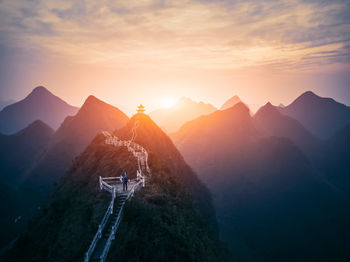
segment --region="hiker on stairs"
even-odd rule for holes
[[[127,191],[128,189],[127,190],[127,185],[128,181],[127,174],[125,171],[124,174],[122,181],[123,187],[123,191]]]

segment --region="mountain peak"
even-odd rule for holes
[[[258,110],[254,116],[254,118],[259,117],[261,115],[273,115],[280,114],[280,113],[275,106],[274,106],[269,102],[268,102]]]
[[[33,92],[49,92],[48,89],[43,86],[39,86],[35,87],[32,91]]]
[[[112,107],[112,106],[106,103],[92,95],[90,95],[85,101],[84,103],[79,111],[80,112],[95,110],[95,109],[103,107]]]
[[[26,127],[15,134],[15,135],[19,135],[27,133],[31,133],[44,132],[44,131],[48,133],[53,134],[54,132],[54,130],[48,125],[42,121],[40,120],[36,120],[30,124]]]
[[[233,106],[227,109],[228,110],[232,110],[241,112],[245,114],[248,114],[248,116],[250,111],[248,106],[242,102],[239,102],[237,103]]]
[[[240,102],[241,102],[241,99],[236,95],[232,97],[228,100],[221,106],[220,110],[224,110],[229,108],[235,105]]]
[[[311,91],[307,91],[305,92],[299,96],[296,100],[305,100],[316,99],[320,99],[321,97],[315,94],[315,93]]]
[[[27,97],[27,98],[31,98],[44,97],[50,96],[54,97],[55,95],[51,93],[48,89],[43,86],[38,86],[36,87],[32,90],[32,91]]]

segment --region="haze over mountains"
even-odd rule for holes
[[[346,253],[345,238],[339,236],[343,233],[348,234],[349,205],[343,194],[316,172],[307,158],[291,140],[275,135],[288,136],[298,142],[310,138],[310,134],[295,120],[281,115],[269,104],[259,110],[254,120],[250,115],[248,107],[241,103],[233,107],[204,116],[186,123],[172,138],[184,157],[196,171],[212,192],[222,239],[227,242],[232,252],[239,261],[305,261],[316,258],[325,261],[335,257],[337,261],[343,261]],[[297,251],[294,249],[305,246],[309,248]],[[262,133],[256,126],[264,127]],[[328,221],[333,221],[330,225]]]
[[[14,103],[16,101],[14,100],[0,100],[0,110],[1,110],[6,106]]]
[[[26,179],[26,183],[37,186],[50,187],[54,181],[63,175],[70,165],[73,159],[84,150],[86,146],[90,143],[96,134],[102,131],[107,131],[111,132],[125,125],[129,118],[122,112],[118,109],[100,100],[93,96],[89,96],[83,105],[75,116],[68,116],[53,136],[43,155],[36,166],[35,166]]]
[[[0,229],[1,233],[0,242],[0,246],[4,245],[23,229],[25,225],[24,221],[35,212],[32,211],[37,208],[37,198],[28,192],[20,189],[20,185],[27,170],[35,163],[38,156],[42,153],[52,137],[54,132],[49,126],[39,120],[37,120],[24,129],[13,135],[0,135],[0,180],[1,194],[0,209],[2,213],[0,220]],[[20,216],[22,218],[14,224],[14,220]]]
[[[64,120],[66,116],[75,114],[79,109],[68,104],[58,97],[49,92],[45,87],[39,86],[34,89],[27,97],[20,101],[5,107],[0,113],[0,133],[5,134],[12,134],[24,128],[36,120],[40,120],[47,124],[53,129],[57,129]]]
[[[278,109],[269,103],[260,108],[254,116],[254,121],[258,130],[259,130],[266,135],[270,136],[285,137],[290,139],[310,157],[314,157],[314,155],[321,145],[321,141],[308,130],[300,123],[295,119],[287,115],[283,115]]]
[[[139,123],[137,141],[145,147],[150,152],[150,160],[149,164],[152,171],[152,175],[146,187],[127,203],[125,214],[120,226],[120,233],[112,245],[107,261],[163,261],[167,260],[182,261],[227,261],[227,256],[219,241],[213,235],[204,222],[204,218],[193,205],[193,200],[191,192],[195,194],[198,187],[205,189],[195,175],[184,162],[170,140],[148,116],[136,114],[124,128],[117,132],[120,137],[130,137],[135,121]],[[51,195],[47,206],[37,216],[26,233],[21,236],[12,249],[5,255],[4,259],[19,261],[75,261],[82,260],[87,249],[108,204],[107,196],[99,191],[97,186],[98,176],[114,176],[125,170],[133,170],[135,162],[131,153],[124,147],[117,147],[106,145],[104,136],[100,133],[81,155],[74,162],[67,174],[60,182]],[[209,195],[207,193],[200,200],[206,208],[205,213],[212,209]],[[184,180],[191,181],[188,185]]]
[[[348,123],[350,122],[350,107],[335,101],[331,98],[326,98],[320,97],[310,91],[308,91],[299,96],[294,102],[287,106],[279,109],[281,113],[288,115],[296,119],[315,135],[322,139],[326,139],[335,134],[339,129],[344,127]]]
[[[4,215],[0,220],[2,233],[0,244],[4,246],[24,231],[25,221],[47,200],[29,227],[6,257],[15,261],[65,261],[76,261],[82,258],[105,209],[106,199],[104,194],[98,191],[98,176],[116,176],[125,169],[131,174],[135,173],[134,158],[126,149],[117,149],[105,144],[101,131],[108,131],[126,141],[133,136],[133,127],[138,126],[135,141],[148,150],[152,172],[148,187],[139,192],[126,208],[125,219],[111,250],[109,261],[114,261],[118,258],[153,261],[167,259],[169,252],[180,260],[221,261],[229,260],[216,235],[230,248],[233,261],[348,261],[347,240],[350,235],[350,163],[350,122],[349,107],[328,98],[322,98],[307,91],[286,107],[265,104],[253,117],[248,107],[235,96],[226,101],[219,110],[209,104],[199,103],[183,98],[172,108],[159,110],[151,113],[155,121],[145,114],[137,114],[130,119],[119,109],[92,96],[88,97],[83,105],[74,115],[66,116],[56,131],[37,118],[14,135],[0,135],[0,184],[2,195],[0,205]],[[45,89],[37,87],[26,99],[26,108],[37,102],[33,97],[58,100]],[[125,251],[135,247],[138,240],[144,244],[131,254]],[[159,241],[152,247],[149,241],[156,235]],[[168,138],[163,129],[177,131]],[[41,101],[42,110],[50,111],[46,102]],[[20,224],[13,222],[21,215]],[[21,114],[14,114],[13,117],[21,119]],[[45,198],[50,190],[50,199]]]
[[[196,102],[188,98],[182,97],[175,105],[169,108],[161,109],[156,110],[150,113],[150,116],[158,125],[169,133],[175,132],[176,130],[186,122],[195,118],[201,115],[205,115],[213,112],[217,109],[215,107],[209,104],[206,104],[202,102]]]
[[[0,172],[1,170],[0,182],[5,191],[10,193],[3,196],[2,208],[6,205],[12,205],[11,209],[3,208],[6,219],[6,223],[1,223],[0,227],[8,232],[0,242],[9,241],[9,237],[13,236],[13,233],[18,231],[18,226],[13,223],[14,219],[19,216],[25,219],[41,204],[52,187],[54,182],[57,182],[69,167],[76,156],[80,154],[91,141],[97,133],[105,130],[111,132],[118,128],[123,127],[128,120],[126,115],[118,109],[90,95],[75,116],[67,116],[59,129],[55,132],[50,127],[40,120],[36,120],[27,127],[15,134],[11,135],[0,135]],[[33,96],[42,95],[38,92],[46,91],[40,88],[36,88],[31,94]],[[36,99],[31,99],[27,104],[28,107],[36,106],[29,103],[34,103]],[[40,98],[46,98],[50,101],[53,98],[49,95]],[[18,200],[22,199],[25,192],[25,197],[19,206]],[[47,105],[47,102],[42,101],[42,104]],[[55,103],[51,105],[55,108]]]
[[[236,95],[234,96],[225,102],[220,108],[220,110],[224,110],[229,108],[235,105],[240,102],[242,102],[238,96]]]

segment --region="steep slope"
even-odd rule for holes
[[[299,96],[296,100],[289,105],[283,108],[279,108],[280,112],[286,115],[293,117],[314,134],[320,138],[325,139],[333,135],[340,129],[350,122],[350,107],[341,104],[330,98],[326,98],[320,97],[310,91],[308,91]]]
[[[329,181],[335,185],[349,196],[350,196],[350,161],[349,163],[350,155],[350,124],[348,124],[328,140],[327,141],[327,148],[328,150],[323,162],[325,166],[323,166],[326,171]]]
[[[321,142],[305,128],[296,120],[291,117],[281,114],[278,109],[271,105],[271,103],[267,103],[266,105],[260,108],[253,118],[256,126],[259,131],[269,136],[285,137],[290,139],[306,154],[312,159],[314,158],[321,146]]]
[[[19,233],[25,229],[25,221],[27,221],[29,213],[31,214],[30,206],[31,202],[28,195],[13,186],[0,181],[0,208],[1,212],[0,221],[0,250],[10,244],[16,237]]]
[[[6,106],[14,103],[16,101],[14,100],[0,100],[0,110],[1,110]]]
[[[47,152],[42,157],[40,161],[31,172],[27,178],[24,187],[30,186],[43,187],[44,190],[51,187],[52,183],[62,176],[69,166],[74,158],[81,153],[92,140],[97,133],[105,130],[111,132],[125,125],[128,120],[127,116],[117,108],[103,102],[93,96],[89,96],[86,100],[84,104],[75,116],[68,116],[54,135],[51,142],[47,148]]]
[[[45,87],[39,86],[34,89],[27,97],[20,101],[5,107],[0,113],[0,133],[7,134],[11,134],[17,132],[36,120],[41,120],[53,128],[57,129],[66,116],[75,114],[78,110],[78,108],[69,105],[58,97],[49,92]]]
[[[158,157],[162,159],[171,172],[175,174],[189,189],[193,196],[196,205],[211,228],[213,232],[217,232],[216,224],[215,213],[211,203],[211,197],[209,192],[205,185],[201,182],[193,171],[187,164],[168,136],[154,123],[150,117],[144,114],[136,114],[128,123],[125,127],[115,132],[115,135],[126,140],[132,138],[132,131],[136,123],[137,126],[137,135],[135,139],[135,142],[143,146]]]
[[[303,154],[288,138],[267,137],[255,130],[254,121],[250,116],[248,107],[240,103],[232,108],[201,117],[186,124],[173,136],[173,140],[189,163],[197,172],[212,192],[218,220],[221,238],[226,241],[235,257],[239,261],[309,261],[313,259],[320,261],[326,261],[333,259],[345,262],[348,257],[346,251],[345,240],[349,235],[349,205],[338,191],[315,175],[310,163]]]
[[[47,125],[38,119],[22,130],[15,134],[11,135],[0,135],[0,180],[10,184],[17,184],[20,180],[23,174],[33,163],[36,159],[37,155],[44,150],[45,147],[49,142],[53,135],[54,131]]]
[[[235,105],[240,102],[242,102],[239,97],[235,95],[235,96],[232,97],[223,104],[220,108],[220,110],[224,110],[229,108]]]
[[[23,221],[27,219],[32,214],[31,210],[36,206],[36,196],[25,191],[18,189],[17,187],[27,169],[35,162],[38,156],[49,142],[53,134],[53,130],[43,122],[37,120],[24,129],[13,135],[0,135],[0,190],[1,194],[0,209],[2,213],[0,221],[0,228],[1,234],[0,243],[0,247],[6,244],[18,234],[22,230],[24,225]],[[21,218],[16,220],[19,216]]]
[[[76,158],[72,166],[52,193],[47,206],[37,216],[30,225],[27,232],[15,243],[14,248],[5,254],[2,258],[11,261],[78,261],[82,260],[97,229],[99,223],[106,209],[110,196],[98,191],[98,176],[113,176],[118,175],[125,170],[132,175],[137,163],[126,147],[116,147],[105,144],[104,136],[99,134],[80,156]],[[149,157],[149,165],[152,171],[145,188],[137,192],[134,197],[126,204],[124,216],[108,257],[108,261],[171,261],[225,261],[227,258],[220,245],[211,234],[203,220],[194,207],[191,195],[177,175],[173,174],[162,159],[150,152]],[[155,134],[141,133],[137,132],[140,141],[143,134],[157,142],[158,138]],[[140,122],[140,127],[145,126]]]
[[[170,108],[156,110],[150,113],[150,117],[161,127],[169,133],[174,132],[186,122],[190,120],[194,119],[201,115],[209,114],[215,111],[216,109],[214,106],[200,102],[198,103],[188,98],[182,97],[176,104]]]

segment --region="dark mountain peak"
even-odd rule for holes
[[[236,95],[232,97],[228,100],[221,106],[220,110],[224,110],[229,108],[235,105],[240,102],[241,102],[241,99]]]
[[[0,112],[0,132],[6,134],[13,134],[24,128],[38,119],[46,123],[53,128],[57,129],[67,115],[74,115],[77,111],[79,109],[68,104],[60,98],[51,93],[49,90],[42,86],[38,86],[32,90],[32,92],[23,99],[17,102],[7,106]]]
[[[26,98],[27,99],[39,99],[51,97],[52,98],[56,98],[62,100],[56,96],[49,91],[48,89],[43,86],[36,86],[32,91]]]
[[[39,86],[35,87],[32,91],[32,93],[49,92],[50,94],[50,91],[46,88],[43,86]]]
[[[120,110],[115,107],[99,99],[92,95],[90,95],[85,101],[83,105],[79,111],[78,114],[95,113],[97,113],[97,111],[106,110]]]
[[[320,97],[313,92],[311,91],[307,91],[305,92],[299,96],[302,97],[318,97],[318,98]]]
[[[36,137],[40,137],[41,134],[45,134],[52,135],[54,132],[54,130],[48,125],[42,121],[41,120],[37,120],[30,124],[26,127],[15,134],[14,135],[14,136],[33,135]]]
[[[313,133],[321,138],[326,139],[333,135],[341,128],[345,125],[350,122],[350,108],[338,102],[331,98],[321,97],[317,95],[310,91],[309,91],[302,94],[289,105],[284,108],[279,108],[279,111],[284,114],[292,117],[296,119]]]
[[[53,131],[53,129],[48,125],[42,121],[40,120],[36,120],[27,127],[24,129],[49,129]]]
[[[269,102],[267,103],[259,109],[255,115],[254,116],[254,117],[258,117],[262,114],[264,115],[269,114],[267,115],[276,114],[280,114],[280,113],[276,108],[275,106],[274,106]]]
[[[323,104],[321,103],[328,104],[338,104],[334,99],[326,97],[321,97],[317,95],[313,92],[311,91],[307,91],[302,94],[290,105],[288,106],[299,104],[312,104],[310,103],[319,104]]]

